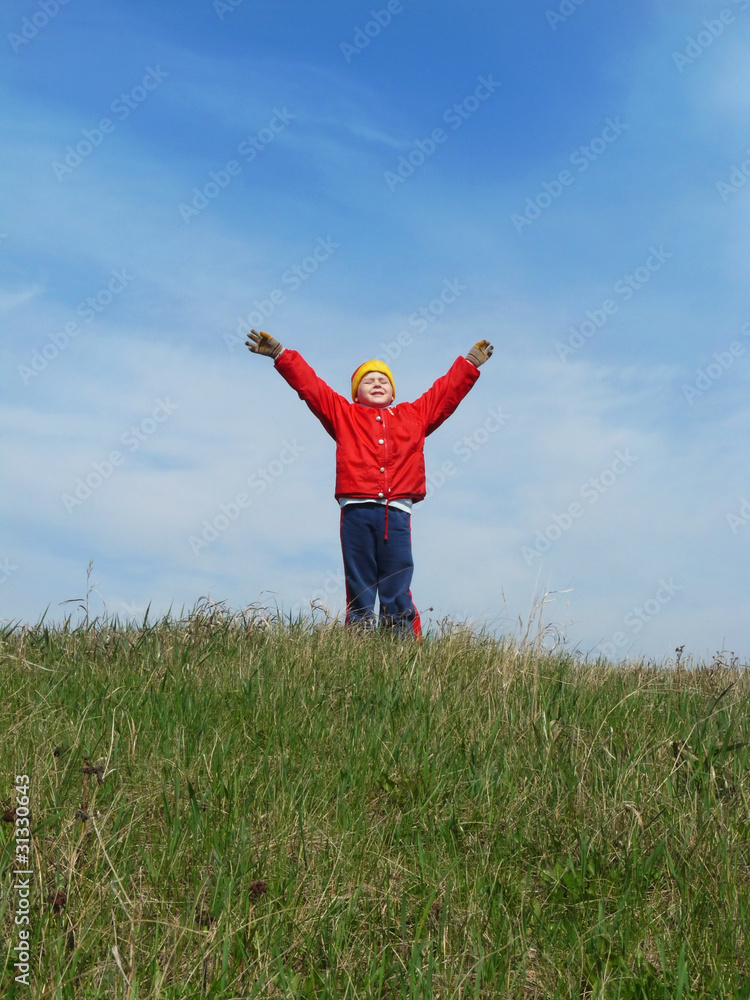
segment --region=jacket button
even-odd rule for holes
[[[384,441],[385,440],[381,439],[380,438],[378,443],[382,445],[383,443],[384,445]]]
[[[384,497],[384,493],[383,492],[379,492],[378,495],[379,498],[383,498]]]
[[[385,472],[385,467],[381,467],[380,470],[381,473]]]
[[[382,419],[380,415],[377,415],[376,418],[377,421],[381,421]]]

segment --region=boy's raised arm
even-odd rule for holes
[[[344,400],[320,378],[298,352],[292,349],[285,349],[279,341],[264,332],[252,329],[245,343],[251,352],[271,357],[274,361],[274,366],[323,425],[328,434],[335,439],[339,411]]]
[[[465,356],[457,358],[449,371],[435,382],[414,404],[420,413],[425,426],[425,434],[429,435],[448,417],[452,414],[479,377],[478,368],[492,355],[493,347],[486,339],[475,344]]]

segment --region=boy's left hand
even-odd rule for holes
[[[479,368],[492,354],[494,349],[492,344],[487,340],[483,340],[476,343],[471,349],[465,357]]]

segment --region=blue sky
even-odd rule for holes
[[[15,621],[60,620],[86,588],[86,566],[93,560],[91,611],[126,618],[189,609],[203,596],[238,609],[257,602],[297,612],[322,599],[333,613],[344,607],[332,442],[266,359],[248,354],[239,335],[251,321],[302,353],[328,383],[346,394],[352,369],[371,356],[390,360],[399,399],[415,398],[478,339],[490,338],[496,351],[458,412],[427,441],[428,498],[414,509],[415,599],[426,620],[467,620],[500,633],[522,633],[545,591],[544,623],[581,654],[666,659],[679,646],[699,660],[723,651],[748,659],[747,568],[750,553],[748,216],[750,0],[628,3],[388,2],[269,5],[250,0],[15,1],[1,10],[4,149],[0,225],[0,308],[4,317],[2,417],[5,483],[0,551],[0,618]]]

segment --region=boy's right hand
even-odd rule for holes
[[[251,352],[271,357],[275,359],[280,355],[284,348],[280,342],[264,332],[252,329],[245,343]]]

